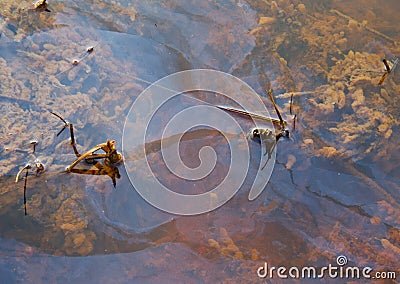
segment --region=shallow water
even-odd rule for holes
[[[399,278],[400,248],[400,204],[399,109],[399,77],[396,71],[389,74],[382,86],[377,86],[381,74],[358,70],[363,69],[383,71],[382,58],[392,59],[400,54],[396,11],[400,8],[398,1],[286,1],[225,1],[221,2],[169,1],[165,3],[120,1],[107,4],[100,1],[50,1],[50,13],[19,9],[10,1],[0,1],[8,10],[1,16],[0,59],[1,142],[0,253],[0,273],[5,282],[112,282],[254,282],[258,280],[257,269],[266,261],[273,266],[299,267],[336,265],[336,256],[345,255],[352,266],[370,266],[376,271],[396,271]],[[56,137],[63,124],[48,111],[55,111],[74,124],[78,147],[81,152],[109,139],[115,140],[120,150],[125,119],[134,100],[149,84],[169,74],[193,68],[210,68],[230,73],[245,81],[272,107],[264,93],[270,82],[282,112],[289,121],[289,96],[294,93],[294,111],[298,117],[292,140],[280,140],[277,147],[277,161],[269,183],[257,199],[250,202],[247,198],[252,179],[258,171],[260,144],[250,141],[251,163],[248,176],[240,191],[225,205],[209,213],[183,217],[162,212],[145,202],[131,185],[123,165],[119,166],[120,177],[114,190],[110,177],[72,174],[63,171],[75,158],[68,141],[68,130]],[[229,149],[223,136],[208,129],[193,129],[183,137],[181,155],[188,166],[195,167],[199,164],[197,151],[206,144],[212,146],[219,155],[216,168],[205,183],[182,183],[173,177],[162,163],[158,129],[165,126],[170,116],[193,103],[183,98],[171,102],[154,120],[150,135],[154,141],[146,145],[150,162],[162,182],[171,186],[178,192],[205,193],[226,175],[230,160]],[[46,172],[38,177],[30,175],[27,181],[27,216],[23,208],[23,179],[15,184],[15,176],[19,169],[37,158],[46,164]],[[230,103],[206,94],[195,94],[211,104]],[[252,128],[252,123],[246,117],[235,116],[243,128]],[[39,141],[34,154],[29,142],[32,138]],[[347,280],[325,278],[326,283],[342,283]],[[282,283],[282,279],[275,277],[269,283]],[[301,283],[311,283],[309,279],[300,279]],[[77,66],[72,65],[72,60],[80,60]],[[86,51],[92,45],[93,52]]]

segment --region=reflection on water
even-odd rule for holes
[[[256,269],[265,261],[274,266],[318,266],[335,265],[337,255],[345,255],[352,266],[372,266],[375,271],[399,271],[400,256],[399,151],[399,77],[394,71],[380,87],[378,82],[384,67],[380,60],[400,56],[397,19],[398,1],[301,1],[291,0],[267,1],[225,1],[221,2],[169,1],[164,3],[121,1],[111,4],[95,1],[49,1],[50,13],[38,13],[22,3],[1,0],[4,9],[0,18],[0,76],[1,140],[0,251],[0,273],[7,283],[29,279],[33,282],[102,281],[111,278],[119,282],[135,281],[172,282],[257,281]],[[294,92],[294,110],[298,119],[293,141],[279,141],[277,163],[265,191],[253,203],[247,200],[250,181],[247,180],[237,195],[218,210],[198,216],[183,217],[166,214],[148,205],[133,189],[123,168],[115,190],[109,177],[66,174],[63,169],[75,159],[66,132],[56,138],[59,122],[48,111],[55,111],[74,123],[79,152],[110,139],[116,140],[116,147],[120,150],[123,124],[132,102],[148,84],[169,74],[192,68],[212,68],[230,73],[246,81],[260,94],[271,84],[283,113],[289,113],[288,97]],[[196,166],[198,148],[210,144],[221,154],[214,175],[220,179],[225,175],[229,160],[224,138],[207,129],[196,129],[183,139],[181,153],[189,165]],[[37,158],[46,164],[47,171],[39,177],[29,176],[27,183],[27,217],[23,213],[22,200],[23,182],[15,183],[15,175],[19,169]],[[155,165],[160,161],[156,140],[149,145]],[[28,143],[32,138],[39,141],[34,154]],[[250,169],[250,177],[258,169],[256,158]],[[252,142],[251,151],[257,155],[260,145]],[[242,125],[252,126],[244,117],[236,117]],[[161,179],[174,183],[163,169]],[[182,109],[182,104],[177,101],[176,110]],[[165,125],[161,115],[159,125]]]

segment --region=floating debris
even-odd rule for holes
[[[115,141],[110,141],[109,139],[104,143],[99,144],[82,154],[79,153],[77,149],[74,135],[73,124],[66,121],[59,114],[52,112],[50,113],[59,118],[64,124],[63,128],[58,132],[57,137],[69,126],[70,130],[71,144],[77,159],[66,168],[67,171],[70,172],[82,174],[97,175],[108,175],[112,180],[114,188],[116,185],[116,179],[120,178],[119,170],[115,165],[122,161],[122,155],[116,150],[115,145]],[[75,169],[75,166],[84,160],[86,163],[95,165],[95,169]],[[99,150],[103,150],[106,154],[101,154],[95,153]],[[102,160],[100,159],[104,159],[104,163],[99,162],[96,160]]]
[[[39,11],[52,12],[48,9],[48,5],[46,0],[40,0],[34,3],[34,5],[35,9]]]
[[[24,170],[26,171],[25,175],[24,186],[23,194],[24,214],[27,215],[27,211],[26,204],[27,203],[26,198],[26,192],[27,182],[29,171],[32,167],[31,163],[27,163],[24,167],[20,169],[16,176],[15,182],[17,183],[19,180],[21,174]],[[39,159],[36,159],[34,163],[35,167],[35,169],[34,171],[36,176],[38,176],[42,174],[45,170],[45,166],[41,163]]]
[[[94,51],[94,47],[92,46],[91,46],[87,48],[87,53],[90,53]]]
[[[38,141],[34,139],[33,138],[30,142],[30,144],[33,148],[33,153],[35,153],[36,147],[36,146],[38,143]]]
[[[393,71],[394,71],[397,66],[399,59],[400,58],[396,58],[393,62],[391,62],[384,58],[382,61],[385,67],[385,71],[380,80],[378,84],[378,85],[382,85],[387,76]]]

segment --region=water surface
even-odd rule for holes
[[[117,1],[112,4],[96,1],[50,1],[49,12],[37,13],[8,1],[0,1],[7,9],[1,17],[0,58],[1,143],[4,150],[1,154],[0,241],[0,273],[5,282],[109,282],[110,278],[115,282],[258,282],[256,270],[266,261],[273,266],[318,266],[336,265],[336,256],[345,255],[352,266],[371,266],[376,271],[399,271],[400,256],[399,151],[399,78],[396,72],[390,74],[382,86],[377,86],[381,74],[359,70],[385,71],[381,58],[393,59],[400,54],[396,11],[400,8],[397,1],[280,1],[227,1],[207,2],[189,1],[145,2]],[[169,74],[193,68],[211,68],[235,75],[253,87],[271,107],[264,91],[271,84],[279,106],[289,121],[289,94],[294,93],[294,111],[298,117],[292,141],[279,140],[277,160],[271,179],[261,195],[250,203],[247,198],[251,180],[247,180],[238,193],[224,206],[207,214],[185,217],[167,214],[146,203],[134,190],[122,165],[115,190],[109,177],[69,174],[62,171],[76,158],[68,142],[68,130],[56,137],[63,123],[48,112],[55,111],[74,124],[79,151],[83,151],[110,138],[120,150],[125,118],[133,101],[151,83]],[[205,145],[212,145],[219,154],[219,160],[211,179],[216,182],[225,175],[230,162],[226,142],[220,134],[201,129],[188,134],[182,145],[182,154],[189,166],[197,166],[197,150]],[[39,177],[29,176],[27,184],[27,217],[22,206],[23,180],[15,184],[15,176],[19,169],[37,158],[46,164],[46,172]],[[163,182],[175,185],[178,192],[192,187],[180,185],[161,164],[162,159],[155,143],[149,155]],[[171,112],[181,110],[187,102],[178,100],[167,108]],[[164,125],[170,113],[166,111],[155,122],[155,127]],[[255,157],[261,151],[259,143],[250,142],[250,151]],[[259,160],[253,159],[250,168],[250,179],[258,169]],[[251,122],[238,115],[237,120],[245,127],[251,127]],[[29,142],[32,138],[39,141],[34,154]],[[209,190],[205,184],[197,186],[197,190]],[[324,282],[344,282],[326,278]],[[211,96],[210,103],[221,103]],[[95,47],[92,53],[87,52],[87,47]],[[282,283],[275,277],[270,283]]]

